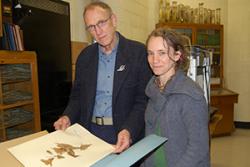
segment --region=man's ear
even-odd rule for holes
[[[117,18],[115,14],[114,13],[111,15],[111,19],[114,27],[118,26],[117,25]]]
[[[177,62],[180,58],[182,53],[179,51],[175,51],[174,58],[175,62]]]

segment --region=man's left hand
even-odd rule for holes
[[[115,146],[115,150],[114,153],[120,153],[127,149],[127,147],[128,149],[131,143],[131,139],[130,134],[128,130],[125,129],[121,131],[118,134],[118,138],[117,142]]]

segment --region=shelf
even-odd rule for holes
[[[6,132],[6,133],[8,140],[23,136],[28,135],[33,133],[33,132],[32,130],[22,129],[12,128],[8,128]]]
[[[221,80],[220,82],[220,78],[210,78],[211,85],[212,84],[220,84]]]
[[[8,84],[12,84],[26,82],[30,82],[30,79],[19,79],[21,80],[15,79],[17,80],[3,80],[2,83],[3,85]]]
[[[27,100],[25,101],[20,101],[13,104],[6,104],[8,105],[4,104],[6,105],[0,104],[0,110],[2,110],[12,108],[18,107],[26,105],[33,104],[34,103],[33,100]]]
[[[9,91],[3,92],[3,104],[11,104],[24,101],[31,100],[32,98],[32,94],[29,92],[17,90],[13,90]]]
[[[220,55],[222,53],[218,52],[213,52],[213,55]]]
[[[218,45],[202,45],[206,48],[216,48],[218,49],[222,46]]]
[[[1,64],[0,71],[1,69],[1,76],[2,80],[20,80],[24,79],[25,80],[30,79],[31,73],[30,65],[26,63],[27,64],[22,63],[24,64]]]
[[[204,28],[212,28],[219,29],[224,25],[218,24],[203,24],[187,23],[168,23],[164,22],[166,23],[158,23],[157,22],[156,27],[168,26],[173,27],[184,27],[191,28],[195,27]]]
[[[33,116],[32,112],[24,110],[25,109],[19,108],[15,108],[17,109],[12,109],[6,110],[3,114],[3,116],[4,120],[0,120],[0,129],[12,127],[16,125],[22,124],[25,123],[32,121]]]

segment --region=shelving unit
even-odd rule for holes
[[[0,51],[0,141],[3,141],[25,135],[31,133],[41,131],[40,118],[39,100],[38,87],[37,64],[35,52],[27,51],[22,52],[6,51]]]
[[[211,87],[214,88],[218,88],[223,87],[223,25],[209,24],[196,24],[174,23],[159,23],[155,26],[158,27],[168,27],[174,29],[179,32],[189,37],[192,45],[198,45],[208,49],[212,51],[213,52],[213,56],[211,62]]]

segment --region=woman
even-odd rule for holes
[[[143,164],[146,167],[206,167],[210,166],[209,150],[208,113],[208,107],[202,90],[196,83],[186,76],[186,71],[188,67],[188,53],[187,48],[184,44],[184,37],[171,29],[161,28],[153,31],[149,36],[147,41],[148,61],[154,75],[149,82],[146,89],[146,93],[149,98],[145,116],[146,128],[146,135],[155,134],[166,137],[168,138],[168,142],[150,155]]]

